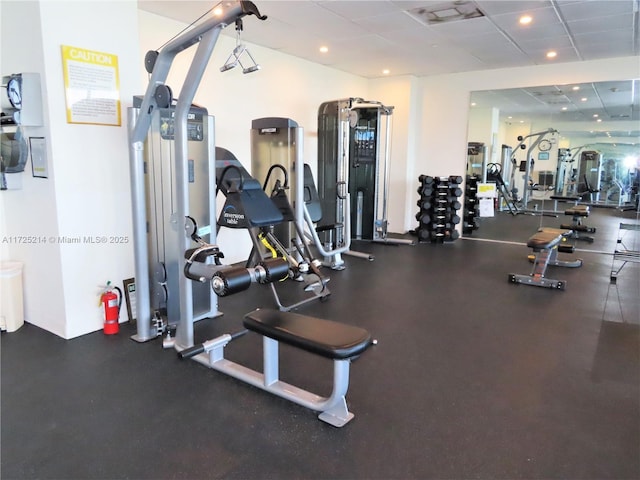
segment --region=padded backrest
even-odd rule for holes
[[[269,226],[278,224],[283,221],[283,216],[278,208],[262,189],[260,183],[251,176],[230,151],[220,147],[216,147],[216,177],[218,189],[225,195],[226,201],[218,220],[218,225],[236,229]]]
[[[228,150],[221,147],[216,147],[216,180],[217,188],[226,195],[230,188],[234,188],[234,183],[236,189],[251,190],[258,189],[262,190],[260,183],[252,177],[235,156]],[[226,168],[231,166],[234,168]]]
[[[310,216],[313,222],[318,222],[322,217],[322,209],[321,204],[311,169],[308,164],[304,164],[304,185],[303,198]]]

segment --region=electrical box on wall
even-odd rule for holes
[[[0,104],[2,111],[2,116],[1,121],[2,125],[40,126],[43,125],[43,115],[41,85],[40,77],[39,73],[20,73],[2,76],[2,86],[6,92],[0,92]]]

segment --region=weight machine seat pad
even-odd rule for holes
[[[258,309],[246,314],[243,321],[245,328],[270,338],[334,360],[340,360],[349,359],[362,353],[372,344],[371,333],[361,328],[328,320],[320,319],[296,313],[279,311],[271,309]]]
[[[552,248],[558,244],[563,239],[563,234],[558,234],[554,232],[544,231],[540,231],[530,237],[527,243],[527,246],[537,251],[542,250],[546,250]]]
[[[573,207],[566,210],[565,211],[565,215],[579,216],[584,217],[588,217],[589,215],[589,206],[585,205],[578,205]]]

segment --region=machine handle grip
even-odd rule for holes
[[[178,353],[179,358],[183,359],[190,358],[194,356],[204,352],[205,348],[203,344],[199,344],[201,345],[196,345],[192,347],[187,348],[179,352]]]

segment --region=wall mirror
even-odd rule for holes
[[[499,172],[507,191],[523,210],[535,211],[542,208],[560,213],[566,206],[552,200],[553,196],[580,196],[580,203],[616,212],[637,209],[640,174],[640,80],[628,80],[571,84],[472,92],[469,116],[467,174],[477,176],[482,180],[496,180],[492,173]],[[498,212],[509,208],[503,197],[495,204]],[[482,227],[472,235],[482,237]]]

